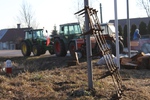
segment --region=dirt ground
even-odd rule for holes
[[[4,63],[8,59],[12,61],[13,68],[11,76],[2,71],[0,73],[0,96],[1,100],[57,100],[115,100],[112,96],[115,92],[116,90],[113,84],[112,78],[111,77],[107,77],[103,79],[100,79],[101,74],[107,71],[106,67],[105,65],[99,66],[95,63],[99,60],[98,59],[94,59],[92,60],[93,70],[93,81],[94,93],[89,91],[88,90],[87,64],[85,59],[80,60],[80,65],[72,66],[68,66],[68,62],[73,60],[70,56],[64,57],[59,57],[47,55],[41,55],[43,56],[35,57],[0,57],[0,64],[2,68]],[[125,85],[124,91],[121,99],[119,100],[150,100],[150,70],[146,69],[126,69],[122,67],[121,66],[120,74],[122,78],[123,84],[124,85]]]

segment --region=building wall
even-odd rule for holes
[[[14,43],[8,42],[0,42],[0,50],[15,50],[16,47]]]

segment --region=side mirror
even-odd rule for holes
[[[47,33],[48,33],[47,29],[46,32]]]

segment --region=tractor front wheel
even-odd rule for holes
[[[25,56],[30,56],[31,53],[29,44],[25,41],[24,40],[21,44],[21,51],[24,57]]]
[[[39,56],[41,54],[40,50],[40,46],[36,45],[33,45],[33,55],[35,56]]]
[[[65,44],[64,43],[61,39],[57,38],[54,40],[54,51],[56,55],[57,56],[61,57],[66,56],[67,52],[65,48]]]

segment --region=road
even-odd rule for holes
[[[8,56],[12,57],[15,56],[13,57],[19,56],[23,56],[21,52],[21,50],[0,50],[0,57],[10,57]],[[138,51],[131,50],[131,55],[135,55],[137,52]],[[124,50],[126,53],[126,54],[121,55],[123,56],[127,56],[128,51],[126,47]],[[48,51],[43,55],[50,55]],[[67,56],[70,56],[70,53],[68,51]],[[31,55],[32,56],[33,56],[32,52]]]
[[[0,57],[3,57],[1,56],[6,57],[10,57],[8,56],[12,57],[15,56],[13,57],[19,56],[23,56],[21,52],[21,50],[0,50]],[[45,55],[50,55],[48,51],[47,51]],[[31,56],[33,56],[33,54],[31,52]]]

